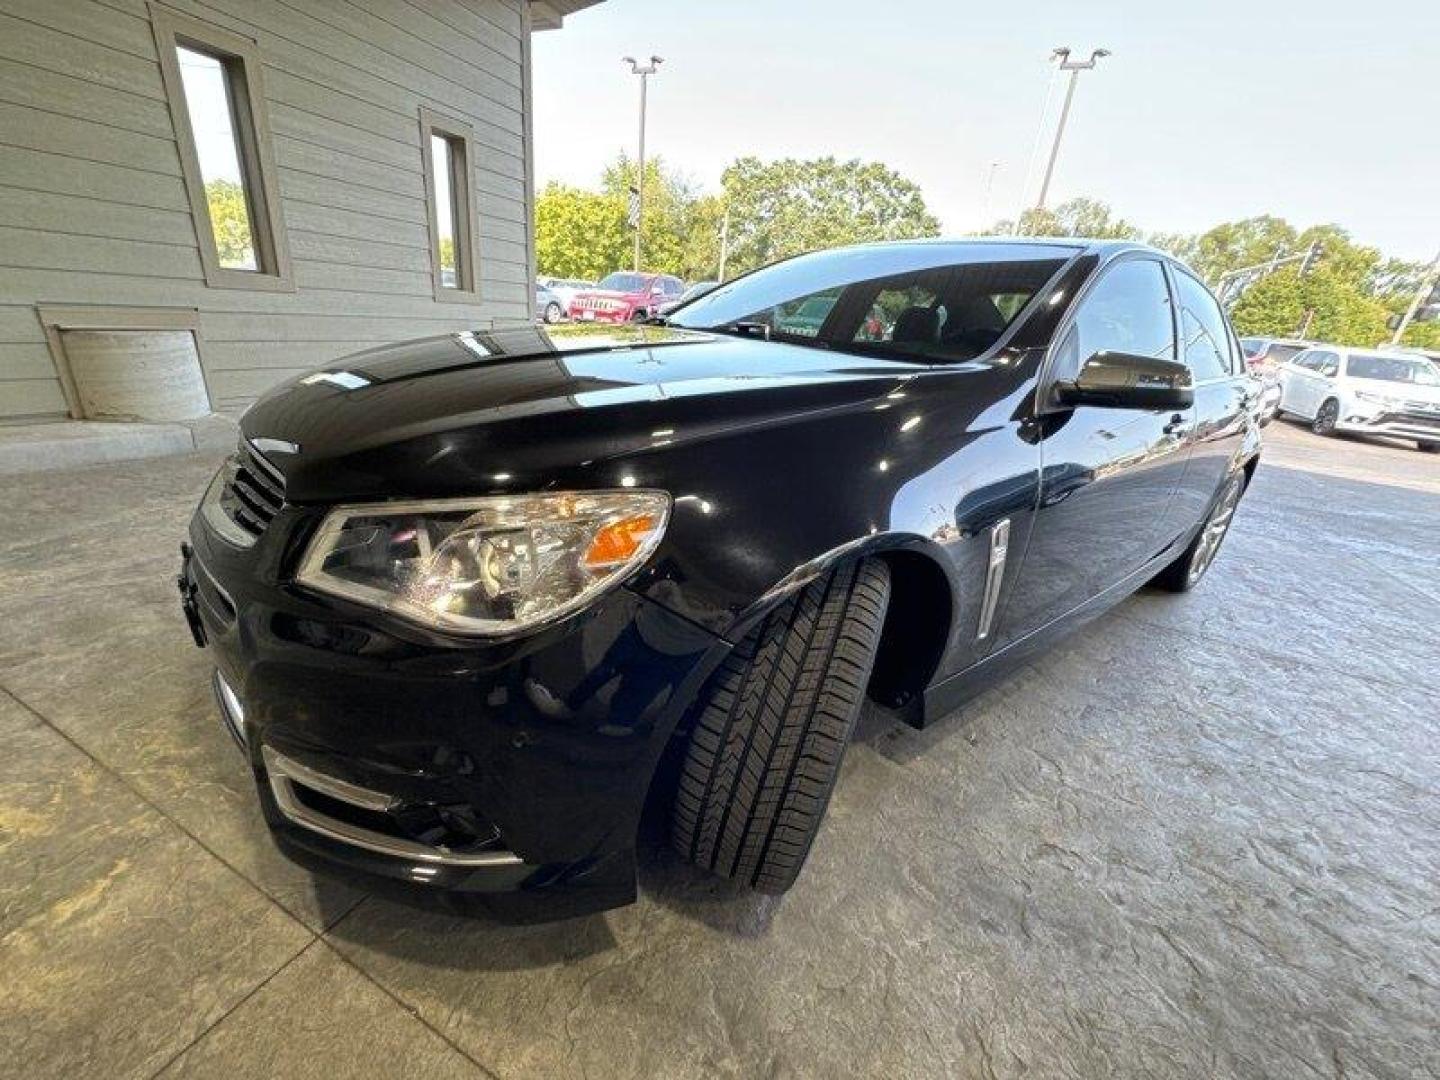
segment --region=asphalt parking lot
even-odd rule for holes
[[[1440,460],[1405,448],[1329,440],[1277,423],[1256,481],[1210,579],[1190,597],[1141,593],[960,713],[921,733],[867,722],[849,755],[828,822],[798,888],[781,900],[744,894],[684,869],[660,847],[647,852],[637,906],[552,926],[505,926],[420,911],[311,877],[271,848],[243,764],[212,711],[206,655],[190,645],[173,593],[177,541],[214,461],[192,456],[6,479],[0,566],[0,1076],[406,1076],[1415,1076],[1440,1074],[1440,620]]]

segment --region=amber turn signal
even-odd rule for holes
[[[586,568],[601,569],[623,564],[638,552],[642,544],[657,524],[653,515],[643,514],[633,516],[607,525],[596,534],[582,560]]]

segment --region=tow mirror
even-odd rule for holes
[[[1185,364],[1172,360],[1114,351],[1099,351],[1086,360],[1074,380],[1055,383],[1055,396],[1060,404],[1068,406],[1090,405],[1103,407],[1146,410],[1186,408],[1193,404],[1194,392],[1190,371]]]

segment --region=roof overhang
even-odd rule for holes
[[[548,30],[562,28],[564,17],[584,9],[595,6],[604,0],[531,0],[531,24],[533,30]]]

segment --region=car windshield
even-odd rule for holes
[[[608,275],[599,283],[598,288],[606,290],[631,293],[644,291],[647,286],[647,278],[643,275],[635,273],[616,272]]]
[[[1433,365],[1421,360],[1390,356],[1356,354],[1350,356],[1347,365],[1347,372],[1350,377],[1412,384],[1431,387],[1440,386],[1440,375]]]
[[[1240,343],[1245,354],[1248,358],[1253,358],[1262,354],[1266,351],[1266,342],[1264,339],[1248,338],[1240,338]]]
[[[1276,363],[1283,363],[1287,362],[1300,353],[1305,351],[1306,346],[1300,345],[1272,344],[1268,351],[1268,357]]]
[[[814,347],[936,361],[975,360],[991,350],[1030,299],[1043,288],[1075,252],[1063,246],[978,243],[917,243],[850,248],[809,254],[777,263],[725,284],[682,308],[668,321],[673,325],[694,329],[753,334]]]

